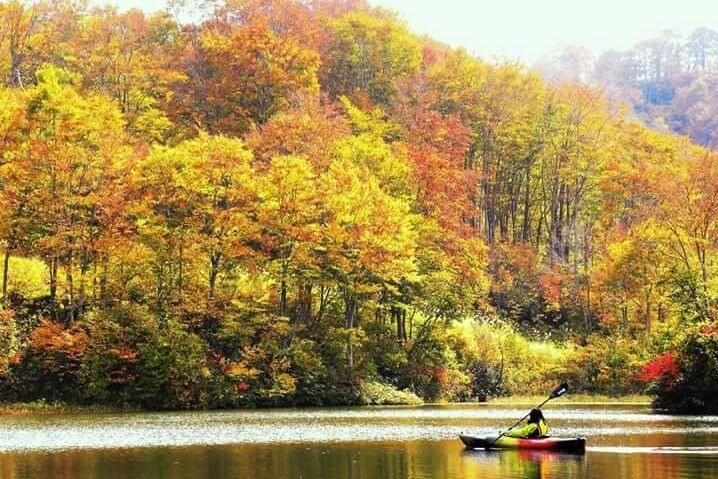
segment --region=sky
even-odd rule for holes
[[[380,5],[396,11],[405,19],[412,31],[430,36],[453,46],[460,46],[488,60],[518,60],[530,65],[548,53],[565,45],[581,45],[596,53],[610,49],[626,49],[643,40],[657,36],[667,29],[688,32],[698,27],[706,27],[718,30],[718,0],[439,0],[369,0],[372,5]],[[137,7],[150,11],[164,8],[166,0],[109,0],[122,8]],[[92,3],[106,3],[105,0],[93,0]]]

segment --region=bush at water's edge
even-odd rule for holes
[[[415,394],[409,391],[400,390],[391,385],[375,381],[364,381],[360,387],[360,404],[365,405],[420,405],[425,402]]]
[[[141,306],[125,306],[91,314],[70,326],[42,320],[30,333],[22,354],[14,352],[14,343],[0,344],[5,363],[0,364],[0,402],[30,402],[43,398],[52,403],[150,409],[210,409],[279,406],[315,406],[373,404],[417,404],[423,402],[467,402],[514,395],[544,395],[562,380],[569,380],[572,393],[622,395],[642,392],[642,385],[634,380],[648,356],[634,336],[616,333],[611,340],[594,334],[581,345],[569,341],[533,340],[508,323],[495,320],[464,319],[402,344],[369,329],[356,356],[364,358],[349,381],[344,370],[346,337],[342,330],[328,329],[321,342],[292,336],[280,318],[246,338],[247,332],[230,325],[207,340],[173,317],[166,318],[162,325]],[[217,354],[217,347],[236,359],[232,362]]]
[[[690,413],[713,414],[718,413],[718,328],[704,324],[694,328],[675,346],[673,351],[669,351],[654,358],[643,367],[638,379],[650,384],[649,391],[655,398],[653,405],[656,409],[678,413]]]

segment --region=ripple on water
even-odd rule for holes
[[[718,447],[708,446],[710,447],[647,447],[586,447],[588,452],[616,454],[667,454],[696,455],[718,455]]]
[[[452,439],[462,432],[483,435],[495,434],[501,427],[524,414],[525,410],[508,408],[426,407],[422,408],[371,408],[312,410],[281,410],[166,413],[61,415],[51,416],[19,416],[0,418],[0,452],[21,452],[87,449],[276,443],[433,440]],[[718,433],[718,417],[674,416],[647,414],[644,408],[603,410],[581,408],[568,410],[548,410],[555,435],[592,437],[625,435],[628,429],[632,435],[664,433]]]

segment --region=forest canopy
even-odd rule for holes
[[[716,321],[718,298],[718,155],[684,137],[654,132],[628,117],[599,91],[579,82],[548,85],[535,73],[512,63],[493,64],[414,33],[395,14],[357,0],[250,0],[176,6],[201,9],[201,20],[184,24],[179,14],[87,6],[70,0],[28,2],[0,1],[0,250],[3,256],[0,319],[0,400],[38,399],[165,408],[481,399],[498,394],[543,392],[546,381],[567,377],[586,392],[630,393],[642,390],[641,377],[659,383],[665,376],[641,374],[650,360],[680,349],[688,331],[715,334],[701,325]]]

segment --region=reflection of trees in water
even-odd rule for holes
[[[221,479],[225,478],[258,479],[292,478],[343,479],[577,479],[659,479],[692,478],[718,479],[718,456],[705,454],[669,453],[626,453],[636,449],[701,447],[715,443],[718,439],[714,434],[695,432],[689,435],[666,434],[640,435],[603,438],[611,447],[603,447],[601,438],[596,440],[595,448],[584,455],[535,451],[464,451],[459,440],[433,441],[382,442],[265,444],[67,451],[48,453],[0,453],[0,479],[126,479]]]
[[[463,455],[464,459],[477,462],[482,478],[538,479],[557,478],[577,478],[584,477],[585,467],[585,456],[581,454],[560,453],[544,451],[514,450],[504,451],[464,451]]]

